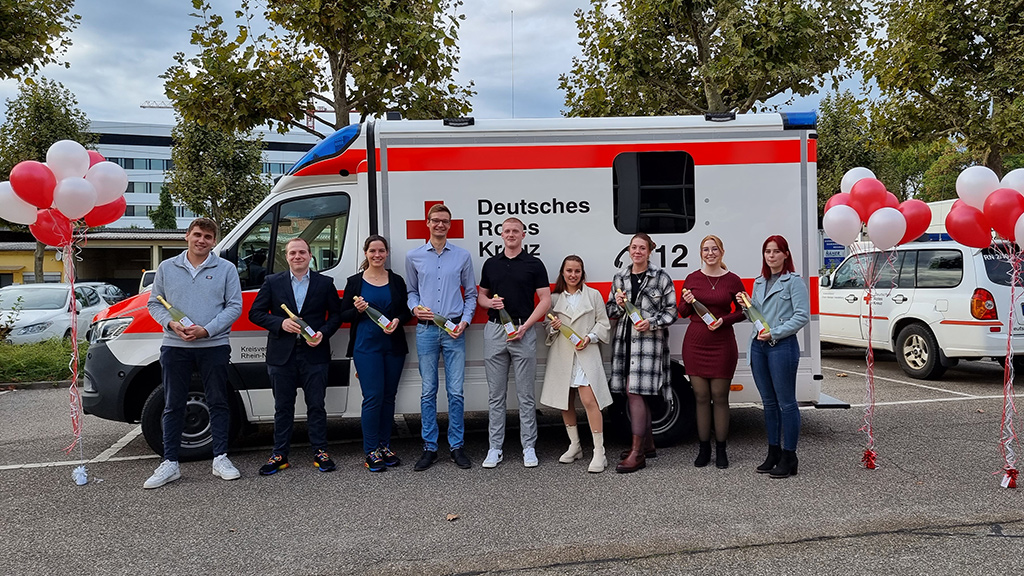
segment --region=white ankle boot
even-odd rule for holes
[[[564,463],[570,463],[583,457],[583,451],[580,442],[578,430],[577,426],[565,426],[570,440],[570,445],[567,451],[560,456],[559,462]]]
[[[593,458],[588,468],[588,472],[593,473],[599,473],[604,471],[607,466],[607,461],[603,441],[603,432],[592,432],[595,447]]]

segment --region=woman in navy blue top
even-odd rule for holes
[[[412,317],[406,305],[407,289],[403,277],[384,267],[388,254],[388,243],[384,237],[371,234],[364,243],[365,258],[361,267],[363,271],[348,278],[341,306],[341,321],[351,323],[348,356],[353,358],[363,395],[361,422],[364,440],[365,466],[369,471],[378,472],[400,464],[400,458],[389,448],[395,408],[395,399],[408,348],[403,327]],[[389,321],[383,328],[363,312],[372,307]]]

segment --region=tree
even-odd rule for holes
[[[171,158],[175,169],[169,171],[167,185],[172,197],[186,206],[197,215],[209,217],[218,222],[224,232],[228,231],[266,196],[270,189],[270,182],[262,173],[262,137],[245,134],[226,133],[186,121],[180,121],[172,131]]]
[[[42,66],[57,62],[71,44],[68,34],[77,26],[81,16],[69,13],[75,0],[0,0],[0,79],[21,79],[24,75],[38,72]]]
[[[89,120],[79,108],[75,96],[60,83],[41,78],[37,81],[21,83],[17,98],[7,100],[6,118],[0,129],[0,180],[8,180],[10,172],[17,163],[26,160],[45,162],[47,149],[55,142],[66,139],[75,140],[86,146],[92,146],[95,136],[89,133]],[[38,241],[35,253],[35,282],[43,282],[43,244]],[[10,227],[17,226],[0,220]]]
[[[758,104],[780,94],[807,95],[817,91],[828,74],[837,82],[849,75],[839,65],[856,52],[857,40],[865,20],[859,0],[593,0],[589,11],[576,10],[582,56],[573,58],[571,72],[560,76],[560,87],[565,93],[566,114],[578,116],[696,114],[734,111],[742,113],[756,109]]]
[[[871,143],[871,128],[864,101],[858,100],[849,90],[838,93],[828,93],[819,105],[817,151],[817,179],[819,220],[823,213],[825,203],[834,194],[840,192],[840,185],[843,175],[851,168],[860,166],[873,169],[875,161]]]
[[[998,174],[1003,175],[1005,155],[1024,153],[1024,29],[1020,16],[1021,2],[1005,0],[885,0],[879,3],[878,13],[886,34],[868,40],[869,53],[862,66],[866,81],[876,81],[882,95],[873,114],[893,142],[951,140]]]
[[[229,131],[247,131],[263,123],[282,131],[298,127],[323,138],[324,134],[302,122],[307,113],[333,130],[348,125],[348,110],[357,111],[364,117],[398,108],[409,118],[456,116],[469,112],[468,100],[474,91],[451,81],[458,65],[457,32],[462,15],[456,14],[462,0],[416,0],[381,2],[377,0],[321,0],[314,5],[286,0],[267,0],[264,16],[274,26],[269,33],[253,36],[250,0],[242,0],[236,16],[243,19],[232,39],[223,28],[224,18],[212,13],[207,0],[192,0],[201,22],[193,30],[192,43],[200,48],[199,54],[189,58],[180,52],[164,75],[165,91],[185,120]],[[317,104],[336,112],[334,122],[314,112]]]
[[[159,229],[172,230],[177,228],[175,209],[170,191],[167,185],[162,185],[159,194],[159,207],[149,212],[149,217],[155,229]]]

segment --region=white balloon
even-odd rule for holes
[[[849,245],[856,241],[861,229],[861,223],[860,218],[856,210],[847,205],[834,205],[825,214],[823,218],[823,227],[827,235],[833,240],[843,245]]]
[[[64,216],[73,221],[83,217],[96,206],[97,198],[97,193],[92,184],[80,177],[65,178],[58,182],[54,192],[54,205]]]
[[[870,169],[863,167],[856,167],[847,171],[841,180],[840,192],[849,193],[855,183],[864,178],[875,178],[874,174]]]
[[[0,218],[12,223],[18,224],[29,225],[35,223],[37,215],[37,208],[23,200],[14,193],[13,189],[8,181],[0,182]]]
[[[1018,219],[1015,225],[1014,231],[1016,242],[1020,246],[1024,249],[1024,213]]]
[[[867,224],[868,233],[873,244],[880,250],[887,250],[895,246],[902,238],[906,231],[906,219],[896,208],[884,207],[876,210],[870,217]]]
[[[1018,191],[1024,194],[1024,168],[1018,168],[1006,174],[1002,179],[1000,185],[1001,188],[1010,188]]]
[[[47,152],[46,163],[54,174],[58,182],[67,178],[80,178],[84,177],[89,168],[90,160],[87,150],[79,143],[72,140],[61,140],[51,145]]]
[[[992,170],[984,166],[972,166],[962,171],[956,181],[956,190],[959,197],[967,204],[980,210],[984,210],[984,203],[990,193],[1000,187],[999,178]]]
[[[85,180],[89,181],[95,188],[97,193],[96,205],[103,205],[115,201],[125,193],[128,183],[128,176],[124,169],[116,163],[104,161],[92,166],[85,175]]]

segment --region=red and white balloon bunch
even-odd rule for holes
[[[81,220],[89,227],[105,225],[115,221],[124,214],[126,206],[124,196],[128,182],[127,174],[119,164],[107,161],[98,152],[86,150],[79,142],[63,140],[52,144],[46,153],[46,163],[28,160],[19,163],[11,170],[9,182],[0,182],[0,217],[12,223],[28,225],[33,237],[46,244],[59,247],[70,244],[73,239],[73,222]]]
[[[947,231],[953,239],[962,244],[976,248],[985,248],[991,244],[993,230],[1001,237],[1024,247],[1024,169],[1013,170],[1000,181],[995,172],[984,166],[972,166],[962,171],[956,181],[956,189],[959,199],[955,201],[945,221]]]
[[[913,199],[900,203],[894,194],[888,191],[869,169],[862,167],[855,167],[846,172],[841,181],[841,193],[834,194],[826,203],[822,227],[831,239],[844,245],[849,245],[856,241],[865,223],[872,243],[879,249],[886,250],[919,237],[927,230],[931,219],[931,211],[925,202]]]

